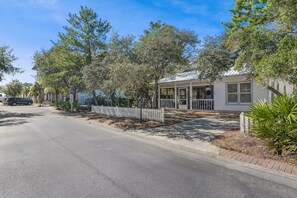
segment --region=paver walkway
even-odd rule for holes
[[[289,163],[280,162],[275,160],[265,159],[260,158],[233,151],[231,151],[224,149],[220,149],[219,158],[225,159],[228,160],[232,160],[242,162],[242,164],[249,164],[258,166],[266,169],[275,171],[283,173],[290,174],[297,176],[297,166],[288,164]]]

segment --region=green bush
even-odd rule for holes
[[[66,112],[70,111],[71,109],[71,105],[69,101],[65,102],[67,101],[63,102],[54,102],[53,105],[57,110],[62,110]],[[74,102],[73,105],[73,111],[77,111],[79,107],[78,103],[76,102]]]
[[[264,101],[260,101],[250,107],[251,112],[246,115],[253,119],[251,127],[252,132],[261,137],[267,139],[270,145],[275,151],[278,155],[282,155],[282,151],[297,152],[297,97],[283,96],[275,96],[273,103],[269,103]]]

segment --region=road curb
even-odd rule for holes
[[[282,168],[283,171],[279,171],[279,168],[285,164],[274,160],[274,161],[279,163],[277,170],[273,169],[273,165],[270,169],[266,167],[260,165],[264,164],[262,162],[259,166],[259,160],[266,160],[252,156],[247,155],[245,156],[249,157],[248,161],[235,160],[240,158],[239,154],[240,155],[246,155],[241,153],[220,148],[211,144],[209,145],[218,149],[206,149],[209,147],[203,147],[203,149],[200,147],[193,147],[193,143],[187,140],[189,144],[185,145],[178,142],[183,140],[171,140],[168,138],[149,135],[144,133],[130,130],[124,130],[105,124],[99,122],[93,123],[95,122],[89,122],[83,118],[79,118],[74,116],[71,118],[79,119],[92,125],[98,126],[103,128],[110,129],[114,130],[115,132],[124,134],[149,141],[159,144],[172,147],[178,149],[188,152],[197,154],[224,161],[226,162],[235,164],[243,167],[247,167],[280,176],[292,179],[297,180],[297,166],[294,166],[290,172],[286,172],[286,168]],[[222,152],[228,152],[228,155],[222,155]],[[201,143],[200,141],[195,143]]]

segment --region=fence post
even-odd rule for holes
[[[245,132],[245,117],[243,111],[240,115],[240,132],[243,133]]]
[[[161,110],[161,121],[164,123],[165,120],[164,109],[163,107]]]
[[[244,117],[244,118],[245,132],[249,133],[250,132],[249,127],[250,129],[250,119],[248,117]]]

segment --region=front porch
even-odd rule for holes
[[[191,84],[193,83],[185,84],[179,84],[175,83],[174,85],[159,85],[159,107],[162,108],[169,109],[192,110],[199,110],[210,111],[214,110],[214,85],[198,84]]]

